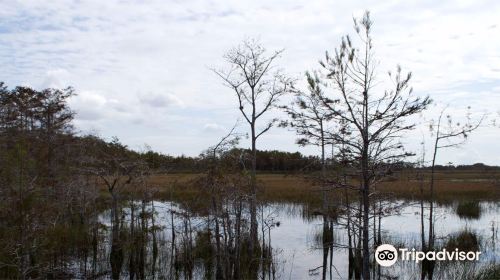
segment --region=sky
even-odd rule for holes
[[[0,0],[0,79],[10,87],[22,85],[38,88],[73,86],[78,94],[69,101],[76,114],[75,125],[80,134],[95,133],[107,139],[116,136],[129,147],[140,150],[147,144],[154,150],[168,154],[195,156],[226,134],[241,116],[235,96],[210,69],[226,67],[223,54],[246,38],[257,38],[269,51],[285,49],[277,64],[289,76],[303,81],[304,71],[319,69],[318,61],[324,58],[325,51],[333,51],[344,34],[353,34],[353,17],[360,17],[365,10],[371,10],[374,44],[380,79],[385,79],[387,72],[400,64],[404,70],[413,72],[412,85],[417,96],[429,95],[434,101],[430,109],[417,119],[421,125],[403,139],[406,145],[417,152],[423,137],[428,147],[432,139],[425,124],[447,105],[447,112],[457,119],[464,118],[466,106],[471,106],[475,117],[484,114],[498,119],[500,108],[500,1],[342,1],[338,0],[268,1],[264,0],[242,1],[182,0],[178,1],[150,0],[29,1]],[[468,164],[478,162],[500,165],[500,128],[487,127],[486,121],[460,148],[444,150],[438,156],[438,163]],[[258,148],[298,151],[308,154],[318,154],[317,148],[296,146],[294,132],[281,128],[274,128],[259,139]],[[241,121],[237,130],[245,134],[249,128]],[[241,147],[248,147],[248,140],[242,140]],[[273,111],[267,117],[273,117],[281,113]]]

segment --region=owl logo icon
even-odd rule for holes
[[[397,251],[395,247],[389,244],[383,244],[379,246],[378,246],[375,252],[375,259],[378,264],[385,267],[392,266],[397,260],[398,256]]]

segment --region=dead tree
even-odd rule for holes
[[[428,243],[428,249],[432,251],[434,244],[434,235],[433,206],[434,194],[435,164],[437,156],[439,150],[447,148],[455,148],[460,146],[465,143],[470,133],[477,129],[481,124],[484,119],[484,114],[479,120],[475,121],[471,119],[470,107],[468,107],[468,111],[466,115],[466,123],[454,122],[451,115],[445,115],[446,107],[442,110],[437,120],[431,122],[430,127],[431,132],[434,136],[433,156],[431,166],[430,191],[429,226],[429,230],[428,234],[429,238]]]
[[[223,157],[228,151],[236,146],[239,141],[240,136],[235,133],[236,126],[235,124],[228,134],[221,138],[221,140],[215,145],[206,151],[204,157],[206,157],[209,162],[209,167],[205,178],[207,187],[211,197],[211,210],[214,222],[215,248],[216,262],[215,269],[216,267],[215,277],[218,279],[229,278],[223,272],[221,230],[220,220],[222,216],[221,210],[225,207],[221,204],[223,199],[220,194],[224,193],[224,189],[227,184],[228,178],[222,165]],[[208,226],[209,230],[211,228],[209,224]]]
[[[118,211],[120,194],[124,191],[126,187],[131,185],[132,181],[136,178],[140,169],[141,163],[139,159],[134,157],[127,147],[120,143],[116,137],[111,142],[103,144],[97,143],[92,147],[88,148],[93,150],[93,151],[85,161],[85,167],[87,172],[101,179],[109,193],[112,200],[112,206],[113,218],[115,221],[119,221],[119,209]]]
[[[140,177],[143,162],[131,152],[125,145],[121,144],[116,137],[110,143],[100,143],[96,142],[93,146],[88,147],[90,152],[88,157],[84,161],[84,167],[87,173],[97,177],[102,181],[111,197],[112,206],[111,211],[112,230],[110,260],[113,279],[119,279],[124,258],[123,242],[120,231],[121,227],[121,196],[128,188],[132,186],[133,181]]]
[[[256,40],[246,40],[242,44],[226,53],[224,57],[229,67],[227,70],[213,70],[223,81],[225,85],[233,90],[237,98],[239,110],[250,127],[252,159],[251,178],[250,209],[251,228],[250,231],[250,250],[253,251],[253,247],[258,244],[258,231],[256,207],[256,171],[257,141],[262,135],[271,129],[278,120],[274,118],[268,121],[264,120],[265,124],[262,128],[258,127],[267,112],[271,110],[282,96],[290,92],[293,87],[293,81],[281,73],[281,71],[275,69],[274,64],[284,50],[276,51],[268,55],[265,48],[259,44]]]
[[[392,83],[392,88],[379,92],[376,87],[376,63],[374,59],[373,44],[371,33],[372,22],[367,11],[360,22],[354,18],[354,27],[361,43],[360,49],[354,46],[353,42],[349,36],[343,37],[341,44],[335,51],[334,55],[326,54],[326,58],[321,64],[327,72],[327,76],[331,81],[335,90],[336,98],[324,99],[324,103],[332,113],[336,119],[344,121],[347,126],[351,128],[352,134],[347,138],[332,136],[337,141],[346,145],[357,160],[358,177],[361,194],[362,208],[362,273],[363,279],[370,279],[370,272],[369,268],[370,256],[369,235],[370,191],[373,186],[388,174],[391,167],[390,163],[400,161],[411,154],[404,151],[400,138],[407,131],[414,128],[414,124],[406,124],[405,119],[424,110],[430,102],[429,98],[414,97],[410,85],[411,73],[403,74],[399,65],[395,73],[389,72],[389,77]],[[332,102],[336,99],[341,100],[332,107]]]

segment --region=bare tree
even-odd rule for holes
[[[413,95],[410,85],[411,73],[403,74],[399,66],[394,74],[389,72],[392,88],[379,92],[375,89],[376,81],[376,62],[374,58],[373,43],[371,34],[372,24],[369,13],[367,11],[361,20],[354,19],[354,27],[362,45],[360,49],[355,47],[349,36],[343,37],[341,44],[335,51],[333,56],[327,53],[325,60],[321,64],[327,72],[327,76],[332,82],[340,102],[332,107],[332,99],[325,99],[323,103],[330,109],[334,117],[345,122],[350,127],[352,132],[348,138],[332,136],[337,141],[347,146],[358,161],[357,166],[359,171],[358,176],[361,188],[362,208],[362,273],[363,279],[370,279],[369,263],[370,259],[369,233],[370,193],[371,188],[389,173],[393,162],[400,161],[411,154],[404,151],[400,138],[404,132],[414,128],[414,124],[406,124],[405,119],[424,110],[431,101],[428,97],[420,98]]]
[[[141,170],[144,165],[143,162],[127,149],[125,145],[121,144],[117,138],[113,138],[112,142],[104,143],[104,146],[98,144],[88,147],[93,152],[84,161],[86,172],[100,178],[106,187],[111,197],[112,202],[111,213],[112,229],[110,258],[111,270],[111,277],[114,279],[119,279],[124,258],[124,254],[123,241],[121,237],[120,231],[122,220],[122,213],[120,203],[122,194],[127,191],[126,189],[132,187],[135,180],[139,179],[142,174]],[[132,218],[134,209],[132,206]]]
[[[95,149],[94,153],[86,160],[86,171],[100,178],[105,185],[112,199],[112,211],[115,222],[119,221],[119,203],[120,193],[136,179],[139,169],[142,163],[130,153],[126,146],[120,143],[118,138],[114,137],[111,142],[105,144],[105,146],[95,145],[89,148]],[[97,153],[98,157],[92,156]]]
[[[204,156],[209,160],[209,165],[205,180],[211,197],[211,211],[213,216],[215,241],[216,268],[215,277],[218,279],[228,278],[223,274],[222,249],[221,235],[220,230],[221,226],[220,220],[223,216],[222,212],[223,206],[221,194],[228,184],[228,179],[223,166],[223,158],[228,151],[237,145],[240,137],[235,131],[237,124],[235,124],[228,134],[221,138],[217,144],[211,147],[206,151]],[[211,228],[209,224],[207,228]]]
[[[480,119],[475,121],[471,117],[470,108],[468,106],[465,123],[454,122],[451,115],[445,115],[446,107],[442,110],[437,120],[438,121],[432,121],[430,125],[430,129],[434,136],[433,156],[431,166],[430,191],[429,226],[429,232],[428,249],[432,251],[434,244],[434,231],[433,210],[435,171],[435,164],[437,156],[439,150],[447,148],[455,148],[460,146],[465,143],[470,133],[477,129],[481,124],[485,117],[484,114]]]
[[[293,88],[293,80],[282,74],[280,70],[276,70],[274,66],[275,61],[279,58],[283,51],[281,50],[267,54],[266,49],[255,40],[245,40],[242,44],[226,53],[224,57],[230,69],[225,70],[213,70],[224,82],[224,84],[233,90],[237,98],[239,110],[250,127],[251,137],[252,164],[251,175],[250,214],[251,218],[250,241],[250,251],[258,244],[258,229],[256,211],[256,169],[257,139],[271,129],[278,120],[274,118],[266,122],[264,126],[259,128],[260,121],[276,104],[280,97],[290,92]]]

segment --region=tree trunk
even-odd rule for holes
[[[363,236],[363,280],[370,280],[369,261],[370,257],[369,250],[369,186],[366,181],[363,190],[363,228],[362,232]]]
[[[362,158],[362,168],[363,184],[362,189],[363,211],[363,224],[362,228],[363,242],[363,267],[362,272],[364,280],[370,280],[369,262],[370,258],[369,249],[369,207],[370,205],[369,200],[369,196],[370,184],[368,170],[369,166],[368,165],[369,158],[368,157],[368,139],[364,139],[363,151]],[[368,138],[367,132],[364,133],[364,138]]]
[[[327,215],[328,207],[327,194],[325,181],[326,177],[326,171],[325,150],[325,144],[324,135],[323,124],[320,120],[320,125],[321,145],[321,186],[323,194],[323,215]]]
[[[420,183],[420,208],[421,231],[421,241],[422,251],[426,251],[425,232],[424,213],[424,205],[423,186],[423,174],[421,174]]]
[[[439,130],[437,135],[436,138],[434,149],[433,157],[431,169],[430,191],[430,200],[429,221],[429,239],[428,244],[429,250],[432,250],[434,245],[434,237],[433,216],[433,211],[434,189],[434,184],[435,166],[435,162],[437,153],[439,136]]]
[[[218,210],[215,196],[213,195],[212,196],[212,206],[214,213],[213,213],[215,224],[215,230],[216,252],[216,279],[221,279],[223,278],[222,274],[221,255],[221,245],[220,238],[219,219]],[[215,191],[213,188],[213,194],[214,192]]]
[[[256,175],[257,153],[256,144],[255,125],[253,124],[251,128],[252,132],[252,159],[251,182],[250,206],[250,248],[250,256],[253,257],[255,247],[258,243],[258,227],[257,223],[256,202]]]

